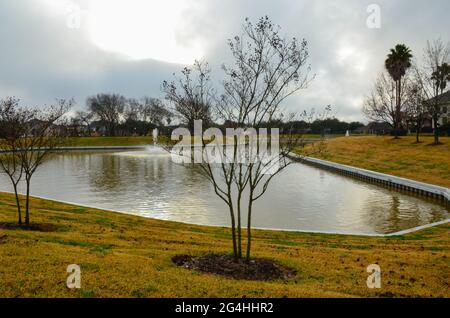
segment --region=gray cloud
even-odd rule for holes
[[[423,1],[390,0],[376,1],[381,7],[381,29],[366,28],[367,6],[374,1],[340,0],[336,1],[314,0],[305,1],[283,0],[244,0],[238,1],[197,0],[189,2],[189,6],[183,13],[177,27],[177,41],[189,44],[192,40],[204,43],[205,57],[212,66],[215,80],[219,81],[221,74],[220,65],[230,59],[225,40],[239,33],[244,17],[256,18],[268,14],[275,23],[279,24],[287,35],[308,39],[311,56],[311,62],[316,78],[307,90],[302,91],[287,102],[287,108],[292,111],[301,111],[313,107],[320,108],[331,103],[339,118],[350,120],[363,120],[360,103],[372,86],[374,78],[382,70],[384,58],[390,48],[401,42],[411,47],[416,57],[420,57],[427,40],[439,37],[449,40],[450,20],[446,15],[450,12],[450,4],[447,0]],[[56,98],[76,98],[79,107],[83,107],[86,97],[97,92],[116,92],[135,97],[145,95],[160,96],[160,84],[165,79],[170,79],[173,72],[177,71],[183,66],[152,60],[134,60],[116,53],[103,51],[93,44],[85,27],[73,30],[66,27],[67,13],[52,9],[45,3],[50,0],[17,0],[0,2],[0,40],[1,46],[0,69],[0,97],[13,95],[21,97],[25,104],[49,104]],[[85,8],[89,6],[88,1],[73,1]]]

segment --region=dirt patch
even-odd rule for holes
[[[15,223],[5,223],[0,222],[0,229],[9,230],[23,230],[27,231],[44,232],[54,232],[58,230],[58,228],[56,225],[45,223],[33,223],[28,225]]]
[[[232,278],[237,279],[267,281],[283,279],[284,280],[292,278],[296,275],[296,271],[292,269],[269,260],[261,259],[253,259],[248,262],[241,260],[235,261],[233,257],[228,255],[222,255],[211,254],[203,256],[197,257],[186,255],[180,255],[172,257],[172,261],[177,265],[184,268],[206,273],[210,273]]]

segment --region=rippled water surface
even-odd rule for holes
[[[153,147],[146,151],[120,152],[99,152],[60,154],[43,166],[33,179],[32,195],[155,218],[207,225],[229,225],[229,215],[225,204],[215,195],[209,182],[202,177],[197,170],[173,164],[169,155]],[[450,217],[449,211],[437,202],[427,200],[359,181],[306,165],[295,163],[273,179],[266,194],[255,204],[253,221],[254,227],[279,229],[355,233],[389,233],[441,220]],[[8,181],[4,176],[0,176],[0,191],[11,191]]]

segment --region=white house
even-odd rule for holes
[[[438,120],[439,126],[444,125],[450,122],[450,90],[438,96],[438,104],[440,108],[440,116]],[[430,99],[425,103],[434,103],[434,99]],[[434,129],[434,123],[433,121],[432,126]]]

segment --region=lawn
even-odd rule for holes
[[[153,138],[150,136],[134,136],[132,137],[73,137],[69,138],[66,144],[67,146],[78,147],[83,147],[94,146],[98,147],[103,146],[134,146],[149,145],[153,143]]]
[[[85,147],[94,146],[98,147],[105,146],[134,146],[149,145],[153,144],[153,138],[150,136],[130,136],[126,137],[69,137],[65,145],[73,147]],[[320,135],[308,134],[310,135],[302,135],[302,138],[309,139],[316,139],[320,138]],[[334,138],[341,135],[331,135],[326,138]],[[160,136],[164,141],[168,140],[168,137]],[[280,136],[283,137],[283,135]]]
[[[322,159],[366,169],[407,178],[419,181],[443,186],[450,187],[450,137],[441,137],[442,145],[432,145],[433,137],[422,137],[422,143],[416,144],[414,136],[402,137],[397,140],[387,136],[362,136],[360,137],[343,137],[327,140],[325,153],[315,156]]]
[[[21,230],[0,230],[0,297],[286,297],[357,297],[361,296],[378,297],[450,297],[450,244],[449,239],[450,225],[445,225],[400,237],[381,238],[269,231],[255,231],[254,256],[276,260],[297,270],[296,278],[286,281],[262,282],[236,280],[194,272],[175,266],[170,258],[179,254],[201,255],[209,252],[220,253],[230,253],[229,229],[197,226],[150,219],[58,203],[39,199],[32,199],[32,222],[55,224],[59,229],[54,232],[36,232]],[[15,221],[15,209],[13,197],[8,194],[0,193],[0,222]],[[366,285],[366,266],[375,262],[381,266],[382,289],[368,289]],[[65,284],[68,274],[65,270],[69,264],[81,265],[81,289],[69,290]]]

